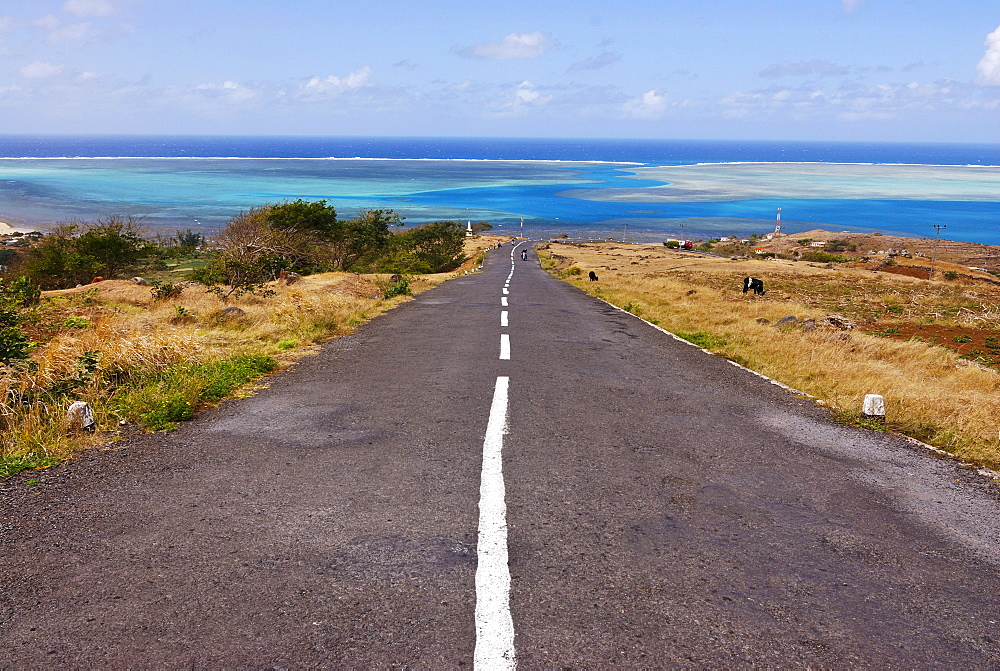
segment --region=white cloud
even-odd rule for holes
[[[862,4],[863,0],[842,0],[843,11],[848,14],[852,13]]]
[[[622,58],[620,53],[605,51],[598,55],[573,64],[569,67],[568,72],[572,72],[601,69],[618,61]]]
[[[87,36],[90,32],[90,23],[79,23],[63,26],[50,32],[48,38],[50,42],[57,43],[77,41],[81,40]]]
[[[244,102],[256,98],[258,94],[258,90],[230,80],[228,80],[221,84],[203,84],[195,87],[195,91],[209,97],[222,98],[235,103]]]
[[[664,93],[660,93],[655,90],[650,90],[639,97],[630,99],[622,105],[622,110],[629,118],[652,120],[663,118],[668,108],[669,102],[668,96]]]
[[[48,39],[51,43],[61,43],[81,40],[90,34],[91,24],[86,22],[64,25],[59,18],[50,14],[32,22],[34,26],[46,32]]]
[[[63,11],[78,17],[93,16],[107,16],[113,14],[114,8],[109,0],[66,0],[63,6]]]
[[[34,79],[38,79],[49,78],[58,74],[65,70],[66,66],[37,61],[23,67],[19,73],[24,77]]]
[[[59,18],[51,14],[49,14],[41,18],[33,21],[33,25],[46,31],[53,31],[59,28],[61,24]]]
[[[522,105],[543,104],[551,100],[551,96],[545,96],[539,92],[536,86],[529,81],[523,81],[518,87],[515,94],[516,105]]]
[[[498,105],[491,105],[496,111],[494,115],[504,117],[516,116],[526,113],[532,109],[543,107],[553,100],[553,96],[542,93],[537,86],[527,79],[519,83],[511,96],[508,88],[503,95],[503,101]]]
[[[372,69],[367,65],[342,77],[331,75],[325,78],[313,77],[299,88],[298,97],[307,100],[326,99],[338,96],[348,91],[369,86],[372,73]]]
[[[1000,25],[998,28],[988,35],[984,43],[987,48],[985,54],[976,66],[976,72],[975,83],[986,86],[1000,86]]]
[[[828,61],[814,59],[812,60],[793,63],[786,61],[779,64],[772,64],[759,73],[761,77],[806,76],[816,75],[821,76],[842,76],[852,73],[852,68],[838,65]]]
[[[520,34],[512,33],[499,41],[488,42],[455,50],[463,57],[490,60],[534,59],[548,51],[554,46],[547,34],[537,31],[532,33]]]

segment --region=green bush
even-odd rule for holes
[[[150,291],[154,300],[165,300],[180,296],[183,290],[182,284],[176,284],[168,282],[159,282],[153,281],[150,286]]]
[[[834,254],[819,250],[811,250],[801,254],[801,260],[806,261],[820,263],[842,263],[849,262],[851,259],[842,255]]]
[[[24,304],[32,301],[24,296],[23,291],[24,283],[19,288],[14,286],[6,287],[0,287],[0,363],[6,364],[27,359],[31,346],[31,342],[21,328],[25,320]]]
[[[379,283],[384,299],[388,299],[400,295],[412,295],[412,291],[410,287],[410,277],[403,275],[394,280],[390,280],[384,283]]]
[[[374,258],[370,266],[379,272],[408,273],[438,273],[452,271],[465,261],[464,248],[465,230],[459,221],[442,221],[411,228],[391,236],[384,256]]]

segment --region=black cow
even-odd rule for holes
[[[765,292],[763,280],[750,277],[745,277],[743,281],[743,293],[745,294],[752,289],[755,295],[763,296]]]
[[[598,277],[596,273],[594,271],[590,271],[589,273],[589,277],[590,281],[598,281]]]

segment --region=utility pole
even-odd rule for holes
[[[937,224],[932,226],[935,228],[936,234],[934,244],[932,250],[932,256],[931,267],[929,273],[929,280],[933,280],[935,262],[936,260],[936,252],[941,229],[946,229],[946,225],[937,225]]]
[[[622,244],[626,243],[627,229],[627,221],[624,222],[624,223]]]

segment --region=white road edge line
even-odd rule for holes
[[[501,334],[500,338],[500,351],[499,360],[510,360],[511,356],[511,352],[510,339],[508,334]]]
[[[507,431],[507,419],[509,378],[500,375],[497,379],[483,449],[483,461],[479,508],[480,512],[477,551],[478,560],[476,575],[476,643],[474,655],[475,669],[516,669],[513,622],[510,607],[510,576],[508,560],[505,490],[502,471],[503,436]]]
[[[598,297],[593,297],[606,304],[647,324],[657,330],[671,337],[675,340],[700,350],[705,353],[714,357],[722,358],[730,364],[770,383],[790,393],[804,398],[813,399],[818,402],[822,400],[814,396],[740,364],[699,346],[608,301]],[[974,466],[956,458],[952,454],[912,437],[899,433],[893,434],[912,444],[949,458],[960,464],[968,466]],[[1000,471],[996,471],[980,466],[977,471],[981,475],[996,480],[1000,479]]]

